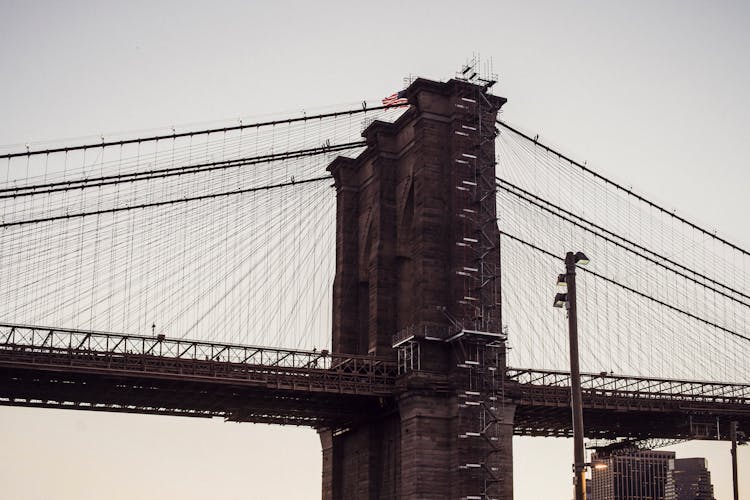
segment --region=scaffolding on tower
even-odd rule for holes
[[[497,227],[494,143],[497,132],[494,123],[495,109],[486,94],[497,80],[493,75],[479,76],[477,59],[464,67],[457,79],[467,84],[461,85],[455,99],[454,142],[454,167],[458,206],[454,207],[456,235],[456,255],[454,272],[462,286],[462,297],[454,314],[459,319],[458,332],[446,340],[454,345],[458,369],[463,371],[464,389],[458,392],[458,436],[463,444],[459,448],[459,469],[466,474],[465,491],[460,492],[463,499],[487,500],[499,497],[499,488],[503,478],[499,471],[501,427],[503,423],[504,405],[505,336],[502,332],[500,302],[499,236]]]

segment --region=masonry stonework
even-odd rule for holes
[[[410,366],[404,365],[395,402],[384,402],[383,413],[345,429],[320,429],[323,458],[323,498],[327,500],[375,499],[512,498],[512,452],[513,406],[496,387],[502,386],[505,364],[505,346],[458,335],[460,341],[448,342],[454,333],[482,331],[499,338],[501,326],[499,303],[499,251],[492,246],[499,237],[496,220],[494,189],[494,117],[506,99],[490,95],[483,87],[459,80],[442,83],[418,79],[405,90],[411,107],[394,123],[375,121],[364,129],[367,148],[357,159],[339,157],[329,165],[337,191],[336,273],[333,291],[333,352],[398,358],[394,337],[409,335]],[[476,366],[489,366],[486,371],[465,370]],[[486,194],[478,197],[476,189],[486,189]]]

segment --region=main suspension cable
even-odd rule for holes
[[[678,263],[647,248],[612,232],[590,221],[564,209],[513,184],[500,178],[495,178],[498,182],[497,187],[536,207],[604,240],[657,266],[672,272],[683,278],[749,308],[749,304],[702,282],[685,273],[690,273],[744,298],[750,299],[748,295]],[[569,218],[574,218],[610,236],[603,235]],[[684,272],[673,269],[656,259],[660,259],[684,270]],[[653,257],[647,256],[633,248],[650,253]],[[613,238],[617,238],[627,243],[624,244],[614,240]]]
[[[242,124],[234,126],[152,136],[148,137],[102,142],[32,151],[28,151],[0,154],[0,159],[6,159],[56,153],[124,145],[159,141],[163,140],[214,134],[260,127],[294,123],[299,122],[334,117],[359,114],[391,108],[395,106],[377,106],[373,107],[363,107],[359,109],[339,111],[307,116],[246,124]]]
[[[621,288],[643,298],[693,319],[737,337],[746,341],[750,342],[750,337],[739,333],[706,319],[700,317],[673,305],[667,303],[659,299],[646,294],[624,284],[583,267],[578,266],[578,269],[606,282]],[[523,239],[500,230],[501,235],[526,246],[538,252],[561,261],[565,261],[565,258],[555,254]]]
[[[206,172],[284,160],[308,157],[360,148],[367,144],[363,141],[357,141],[343,144],[329,145],[280,153],[276,153],[243,158],[152,170],[96,177],[14,187],[0,190],[0,199],[13,198],[96,187],[176,176]]]
[[[666,215],[676,220],[705,235],[722,243],[746,256],[750,256],[750,252],[727,240],[719,236],[714,232],[709,231],[665,208],[651,201],[631,190],[614,181],[602,175],[541,142],[537,138],[533,138],[523,132],[501,120],[496,120],[496,123],[540,147],[546,151],[557,156],[596,178],[624,192],[628,195]]]
[[[70,219],[87,217],[97,215],[108,214],[146,208],[156,207],[216,198],[268,190],[323,181],[332,179],[330,175],[300,180],[294,180],[286,182],[243,189],[181,198],[114,208],[54,216],[0,223],[0,228],[19,226],[47,222]]]

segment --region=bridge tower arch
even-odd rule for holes
[[[442,83],[418,78],[405,91],[411,107],[394,123],[376,121],[365,127],[366,150],[356,158],[337,157],[328,167],[335,180],[337,198],[336,274],[333,286],[333,352],[385,356],[399,361],[398,391],[394,402],[384,404],[383,413],[345,429],[320,429],[323,452],[323,499],[330,500],[363,498],[372,499],[512,498],[512,439],[514,407],[504,395],[505,351],[499,294],[500,272],[499,237],[495,200],[495,117],[506,99],[489,94],[490,81],[477,84],[458,79]]]

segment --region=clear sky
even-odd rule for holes
[[[605,174],[704,225],[746,248],[750,247],[748,141],[750,134],[750,3],[737,1],[521,2],[342,2],[237,2],[77,1],[54,2],[0,0],[0,145],[13,144],[223,120],[379,99],[401,87],[402,78],[409,75],[448,79],[473,52],[492,59],[501,81],[495,92],[508,98],[503,118],[529,130]],[[320,458],[317,437],[312,430],[161,417],[0,408],[0,480],[4,499],[173,498],[319,498]],[[516,440],[516,499],[570,499],[571,442],[558,439]],[[719,500],[731,499],[727,443],[691,443],[675,448],[680,456],[708,456]],[[741,476],[750,477],[750,450],[741,448]],[[741,485],[741,496],[750,497],[750,481]]]

